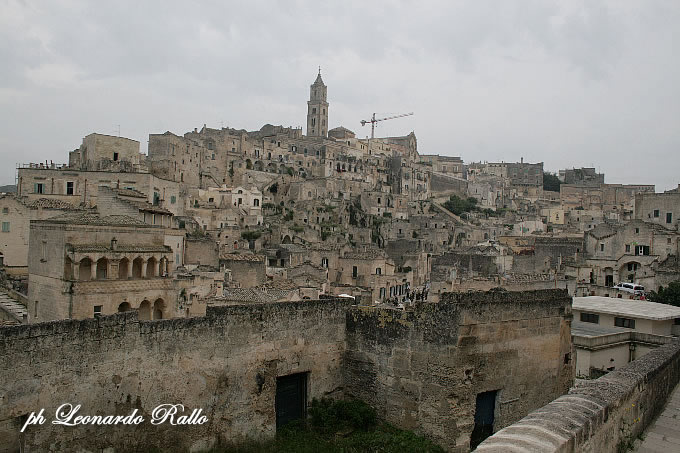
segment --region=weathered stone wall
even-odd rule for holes
[[[340,299],[208,308],[207,317],[144,322],[138,320],[136,312],[89,320],[53,322],[0,329],[0,451],[19,451],[19,427],[31,412],[45,408],[46,424],[27,428],[23,442],[34,451],[100,451],[111,446],[117,451],[144,451],[155,446],[167,451],[186,451],[192,447],[207,447],[214,442],[235,442],[247,436],[257,439],[272,437],[275,431],[275,397],[277,376],[308,372],[308,399],[336,394],[342,388],[341,360],[344,349],[347,302]],[[135,409],[147,420],[139,426],[89,426],[67,427],[51,424],[57,407],[63,403],[82,404],[81,415],[127,415]],[[187,409],[201,408],[210,421],[204,425],[186,426],[152,425],[149,421],[151,412],[157,405],[181,402]]]
[[[567,391],[573,380],[573,366],[571,362],[571,301],[564,289],[515,293],[496,291],[487,293],[443,294],[439,304],[427,304],[412,312],[368,307],[360,307],[347,312],[347,351],[344,368],[347,394],[363,399],[377,409],[381,417],[398,426],[422,432],[451,451],[464,452],[469,451],[470,435],[473,429],[476,395],[481,392],[497,390],[494,430],[500,429]]]
[[[626,445],[639,436],[663,408],[675,387],[680,381],[680,344],[677,340],[672,343],[658,348],[614,371],[596,380],[588,381],[547,405],[530,414],[518,422],[498,432],[481,444],[475,451],[505,453],[512,447],[513,451],[569,452],[598,453],[627,451]]]
[[[217,244],[213,239],[207,237],[203,239],[186,239],[185,244],[185,252],[184,261],[186,264],[207,265],[215,267],[219,267],[219,250]]]

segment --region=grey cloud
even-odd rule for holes
[[[0,72],[1,182],[13,182],[16,160],[65,160],[67,151],[78,146],[81,138],[91,132],[112,133],[120,123],[122,134],[141,141],[144,150],[148,134],[171,130],[177,134],[204,124],[254,129],[265,123],[303,124],[309,87],[320,64],[329,90],[331,124],[347,126],[364,136],[358,121],[374,112],[416,111],[415,116],[381,125],[380,133],[401,134],[415,129],[421,152],[460,155],[466,160],[544,160],[548,169],[593,164],[602,168],[610,182],[652,182],[665,189],[677,184],[678,150],[680,143],[680,91],[677,85],[680,67],[673,43],[678,41],[679,3],[670,1],[547,1],[541,0],[459,1],[235,2],[88,2],[84,1],[22,2],[10,0],[0,8],[0,54],[4,69]]]

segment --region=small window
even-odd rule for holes
[[[625,252],[628,253],[630,252],[630,244],[626,244],[625,247]]]
[[[94,307],[93,314],[95,318],[99,318],[102,314],[102,305],[95,305]]]
[[[9,213],[9,209],[6,207],[4,207],[2,211],[4,213],[2,214],[7,214]]]
[[[660,215],[660,211],[657,209],[656,208],[653,212],[653,216],[656,218],[658,218]]]
[[[3,233],[7,233],[10,232],[10,222],[2,222],[2,231]]]
[[[635,327],[635,321],[636,320],[627,318],[619,317],[615,317],[615,326],[620,327],[634,329]]]
[[[581,312],[580,317],[580,321],[583,322],[599,324],[599,314]]]
[[[357,278],[358,274],[358,270],[357,266],[353,266],[352,271],[352,276],[353,278]]]
[[[171,204],[175,204],[176,202],[176,196],[172,195],[174,196],[171,196]]]
[[[382,274],[381,270],[382,269],[378,267],[377,269],[376,267],[376,275],[380,275]]]
[[[635,234],[639,234],[639,228],[635,228]]]
[[[600,251],[604,252],[602,251],[604,251],[604,247],[605,247],[604,243],[601,243],[600,246]]]
[[[672,212],[671,214],[670,212],[666,214],[666,223],[670,224],[671,222],[672,224]]]
[[[69,195],[74,195],[74,183],[72,182],[67,182],[66,189],[66,194]]]
[[[113,155],[113,161],[118,161],[119,155],[119,153],[118,152],[114,152]]]
[[[44,185],[41,183],[35,183],[34,186],[34,193],[39,194],[43,194],[44,192]]]
[[[321,261],[321,263],[322,267],[327,268],[328,268],[328,258],[323,257]]]
[[[34,318],[38,318],[39,314],[39,301],[35,301],[34,306]]]

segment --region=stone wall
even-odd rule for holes
[[[185,250],[184,261],[186,264],[207,265],[215,267],[219,267],[219,250],[216,242],[208,236],[207,238],[195,239],[188,238],[185,242]]]
[[[476,394],[497,390],[494,430],[507,426],[536,408],[565,393],[573,382],[573,366],[571,362],[571,301],[564,289],[515,293],[500,291],[459,294],[443,294],[439,304],[427,304],[412,312],[359,306],[347,314],[347,351],[344,368],[347,394],[364,400],[377,409],[381,417],[398,426],[422,432],[450,451],[465,452],[469,450],[474,421]]]
[[[672,391],[680,381],[680,344],[677,340],[672,343],[658,348],[619,369],[596,380],[588,381],[547,405],[532,413],[518,422],[498,432],[481,444],[476,451],[505,453],[512,447],[512,451],[571,452],[608,452],[625,451],[628,443],[638,437],[663,408]]]
[[[307,399],[337,394],[342,388],[341,361],[344,348],[347,302],[340,299],[208,308],[207,317],[140,322],[134,312],[81,321],[68,320],[0,329],[0,451],[18,451],[21,441],[33,451],[99,451],[112,446],[116,451],[145,450],[153,446],[169,451],[181,451],[250,438],[261,439],[273,436],[276,424],[275,399],[277,376],[308,372]],[[53,420],[57,407],[63,403],[82,404],[80,415],[128,415],[136,408],[146,421],[138,426],[88,426],[66,427],[47,423],[27,428],[22,440],[18,432],[29,413],[44,408],[46,420]],[[170,403],[185,405],[189,414],[193,408],[202,408],[209,421],[202,425],[185,426],[153,425],[149,422],[151,412],[157,405]]]

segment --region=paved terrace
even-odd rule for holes
[[[666,406],[663,411],[653,423],[647,428],[642,436],[643,442],[638,441],[635,452],[644,453],[668,453],[676,451],[680,451],[680,385],[677,385],[668,401]]]

